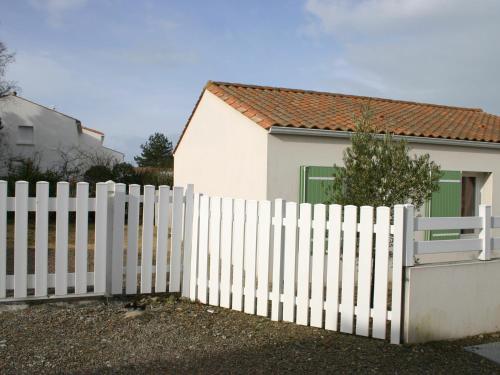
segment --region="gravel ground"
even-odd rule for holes
[[[390,373],[500,373],[500,366],[481,357],[463,350],[464,346],[500,340],[500,334],[480,336],[454,342],[439,342],[422,345],[404,346],[391,345],[384,341],[364,338],[281,322],[273,322],[268,319],[223,309],[178,300],[172,296],[135,300],[120,300],[43,304],[29,306],[22,310],[0,312],[0,373],[263,373],[274,372],[321,373],[326,372],[359,373],[375,372]]]

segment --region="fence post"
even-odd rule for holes
[[[114,212],[115,190],[116,187],[114,181],[107,181],[106,184],[108,188],[107,203],[107,214],[106,219],[107,219],[105,263],[105,289],[104,293],[109,296],[112,295],[113,273],[113,255],[114,225]]]
[[[478,237],[482,240],[482,250],[478,258],[485,261],[491,259],[491,229],[492,223],[491,212],[491,206],[487,205],[479,205],[479,215],[482,220],[482,227]]]
[[[405,204],[404,227],[404,254],[403,258],[404,262],[403,266],[409,267],[414,266],[415,262],[414,257],[414,229],[415,211],[415,207],[410,204]]]
[[[185,210],[184,219],[183,261],[182,274],[182,296],[188,298],[190,295],[191,262],[193,228],[194,185],[188,183],[185,193],[185,201],[184,210]]]
[[[111,292],[113,294],[123,294],[123,284],[124,236],[125,212],[125,205],[126,185],[122,183],[113,184],[111,186],[110,190],[113,189],[113,199],[112,204],[113,206],[111,218],[112,222],[112,226],[109,233],[112,238],[111,257],[109,258],[111,262],[111,272],[110,277],[112,281]]]

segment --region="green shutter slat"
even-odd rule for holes
[[[320,203],[325,203],[328,199],[328,191],[329,185],[331,185],[334,171],[334,167],[318,166],[302,166],[300,169],[300,203],[309,203],[313,204]]]
[[[460,171],[444,171],[439,183],[439,190],[433,193],[428,210],[429,216],[434,217],[456,217],[461,216],[461,202],[462,186],[461,181],[462,175]],[[427,238],[433,240],[458,239],[460,236],[460,230],[441,230],[439,231],[431,231]]]

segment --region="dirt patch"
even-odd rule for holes
[[[383,341],[352,336],[319,329],[280,322],[229,310],[182,301],[169,295],[141,300],[118,300],[77,303],[58,303],[34,305],[21,310],[0,312],[0,373],[152,373],[160,371],[168,373],[216,373],[323,372],[446,373],[500,373],[500,367],[481,357],[463,350],[463,346],[500,340],[499,335],[479,336],[465,340],[408,346],[395,346]]]

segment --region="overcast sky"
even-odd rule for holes
[[[500,115],[500,0],[310,0],[255,1],[215,0],[206,1],[60,0],[0,0],[0,38],[16,55],[16,61],[8,68],[7,76],[21,87],[21,95],[80,119],[84,125],[104,131],[107,145],[126,153],[128,161],[138,152],[140,144],[153,132],[160,130],[176,141],[207,79],[329,91],[480,108]]]

